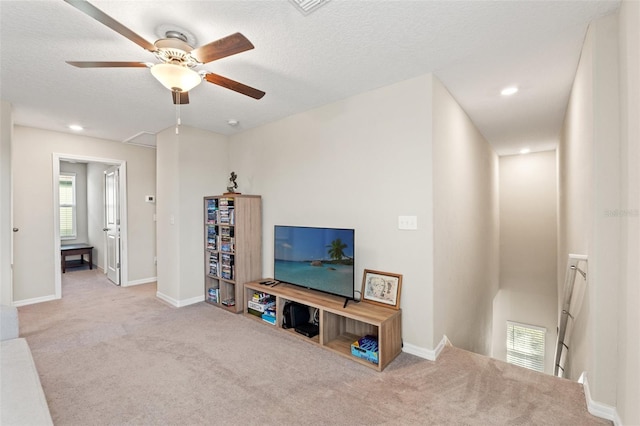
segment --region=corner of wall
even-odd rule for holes
[[[159,291],[156,293],[156,297],[167,303],[172,306],[178,308],[183,307],[194,304],[204,301],[204,295],[195,297],[188,299],[182,300],[176,299],[165,294]]]
[[[617,426],[622,424],[621,420],[617,412],[616,408],[607,404],[601,403],[593,400],[590,389],[586,371],[583,371],[578,381],[583,384],[583,388],[585,396],[588,412],[594,416],[612,421]]]
[[[451,343],[445,334],[435,349],[428,349],[420,347],[407,343],[403,343],[403,352],[423,358],[432,361],[436,361],[445,346],[451,346]]]

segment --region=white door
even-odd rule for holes
[[[103,230],[105,234],[106,247],[105,251],[106,255],[106,271],[108,279],[117,285],[120,285],[120,256],[121,252],[120,245],[120,216],[119,193],[119,166],[113,166],[105,171],[105,189],[104,193],[105,197],[105,213],[104,217],[105,223]]]

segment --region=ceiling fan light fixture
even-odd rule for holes
[[[150,70],[152,75],[164,86],[168,89],[174,91],[187,92],[201,83],[202,79],[201,75],[193,69],[180,65],[168,63],[154,64]]]

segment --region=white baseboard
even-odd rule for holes
[[[593,400],[591,396],[586,371],[584,371],[581,375],[578,381],[583,384],[583,387],[588,410],[589,413],[595,416],[609,420],[613,422],[615,426],[621,426],[622,424],[621,420],[617,412],[616,407]]]
[[[137,285],[146,284],[150,283],[157,282],[157,277],[148,277],[150,278],[145,278],[141,279],[128,281],[123,287],[133,286]]]
[[[12,302],[12,306],[18,307],[23,306],[40,303],[59,299],[61,298],[54,296],[56,295],[48,295],[50,296],[46,296],[29,299],[25,299]]]
[[[404,352],[426,359],[432,361],[436,361],[441,352],[446,345],[450,342],[445,334],[442,339],[435,349],[431,350],[407,343],[403,343],[403,352]]]
[[[182,307],[197,303],[204,301],[204,295],[199,296],[188,299],[182,300],[178,300],[157,291],[156,296],[160,299],[175,307]]]
[[[200,295],[189,299],[187,299],[180,301],[180,303],[179,307],[182,307],[198,303],[204,301],[205,299],[204,295]]]

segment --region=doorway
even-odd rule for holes
[[[97,186],[102,188],[100,216],[104,216],[105,194],[105,181],[103,171],[109,168],[118,170],[119,178],[111,183],[115,186],[112,195],[116,195],[119,206],[116,210],[119,223],[118,259],[119,273],[117,277],[120,282],[113,282],[126,287],[128,274],[127,255],[127,227],[126,182],[127,176],[126,161],[114,159],[82,156],[78,155],[54,153],[52,158],[53,164],[53,182],[59,182],[61,161],[86,163],[90,165],[102,166],[99,175],[100,182],[93,182],[93,186]],[[104,260],[102,267],[105,275],[109,269],[105,266],[114,259],[107,259],[107,227],[103,222],[93,234],[91,243],[98,249],[98,257]],[[54,226],[54,242],[55,294],[56,298],[62,298],[62,279],[60,246],[60,226]],[[60,224],[59,191],[53,190],[53,200],[54,224]],[[98,179],[95,175],[89,179]],[[111,275],[112,282],[115,276]],[[116,247],[113,247],[115,253]]]

